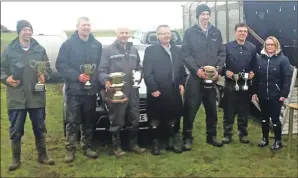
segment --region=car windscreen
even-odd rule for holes
[[[179,33],[176,31],[171,31],[171,41],[177,45],[181,45],[181,39]],[[156,32],[150,32],[148,35],[147,42],[150,44],[154,44],[158,43],[158,38],[157,40]]]

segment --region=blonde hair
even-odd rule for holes
[[[268,52],[266,49],[266,41],[270,39],[271,40],[272,40],[275,46],[276,50],[275,51],[275,55],[277,55],[281,52],[281,48],[280,43],[277,38],[273,36],[269,36],[269,38],[268,36],[264,42],[264,49],[267,54]]]
[[[89,18],[85,16],[82,16],[78,18],[77,21],[77,28],[80,24],[81,20],[86,20],[84,21],[90,22],[90,19]]]

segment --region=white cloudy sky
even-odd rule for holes
[[[181,5],[188,3],[186,2],[1,2],[1,24],[12,30],[15,30],[17,21],[21,19],[29,20],[32,24],[34,29],[54,29],[61,30],[76,29],[76,19],[80,16],[88,16],[91,20],[93,29],[112,29],[120,25],[126,25],[133,29],[142,28],[151,28],[163,23],[169,24],[172,28],[182,28],[182,9]]]

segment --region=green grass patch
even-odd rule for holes
[[[79,146],[76,155],[76,161],[70,164],[63,163],[65,151],[64,143],[62,115],[62,104],[63,100],[61,92],[61,84],[47,84],[47,93],[46,122],[48,131],[47,140],[48,153],[56,160],[56,166],[47,166],[39,164],[36,160],[37,156],[34,143],[34,137],[29,117],[25,126],[25,134],[22,140],[21,168],[14,172],[7,172],[8,165],[11,161],[10,142],[8,133],[9,125],[6,106],[6,96],[5,89],[1,84],[1,177],[81,177],[85,176],[92,177],[148,177],[157,176],[182,177],[186,176],[215,177],[292,177],[297,176],[297,151],[298,141],[297,136],[294,136],[293,147],[291,158],[287,160],[287,137],[283,137],[285,146],[282,150],[274,152],[270,151],[269,147],[265,148],[260,148],[256,146],[261,137],[261,127],[251,119],[249,122],[248,130],[251,143],[247,145],[242,144],[238,141],[236,128],[237,124],[234,125],[234,142],[221,148],[216,148],[205,143],[205,115],[203,107],[200,109],[194,124],[194,143],[193,150],[179,154],[162,151],[162,155],[158,156],[152,156],[149,151],[143,155],[139,155],[132,153],[128,153],[128,156],[118,159],[114,156],[110,155],[110,146],[96,146],[95,149],[100,155],[99,159],[91,160],[83,156],[82,152]],[[218,133],[220,140],[222,137],[222,111],[219,110]],[[273,140],[271,137],[271,144]]]

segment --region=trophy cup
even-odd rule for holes
[[[205,74],[207,77],[208,78],[204,80],[205,85],[203,86],[206,88],[212,88],[213,80],[214,75],[215,77],[216,68],[212,66],[204,66],[203,69],[205,73]]]
[[[132,70],[134,71],[132,71],[133,75],[133,79],[134,85],[133,83],[133,88],[140,88],[139,84],[142,78],[142,76],[141,71]]]
[[[81,74],[82,73],[83,73],[89,76],[91,76],[94,72],[96,68],[96,64],[91,64],[93,65],[89,64],[83,64],[85,65],[80,65]],[[84,89],[87,89],[88,90],[92,88],[92,83],[91,85],[90,81],[87,81],[84,85]]]
[[[241,77],[245,80],[245,84],[244,85],[242,88],[245,92],[246,90],[247,92],[248,88],[247,82],[249,78],[249,73],[242,72]]]
[[[38,73],[36,74],[42,73],[44,76],[46,69],[50,67],[50,62],[48,61],[40,61],[30,60],[29,65]],[[46,91],[46,89],[45,84],[40,82],[39,80],[38,83],[36,83],[34,90],[35,91],[39,92]]]
[[[124,94],[122,91],[123,88],[125,83],[123,79],[123,78],[126,74],[122,72],[117,72],[109,74],[110,79],[112,84],[110,88],[113,89],[108,91],[108,97],[110,101],[110,102],[115,103],[122,103],[128,100],[128,99]]]
[[[13,65],[12,72],[12,76],[13,80],[17,80],[21,81],[23,74],[24,70],[24,66],[25,67],[23,63],[19,62],[17,62],[17,63]]]
[[[239,78],[239,74],[233,74],[233,79],[236,83],[234,87],[236,91],[239,91],[239,87],[238,82]]]

